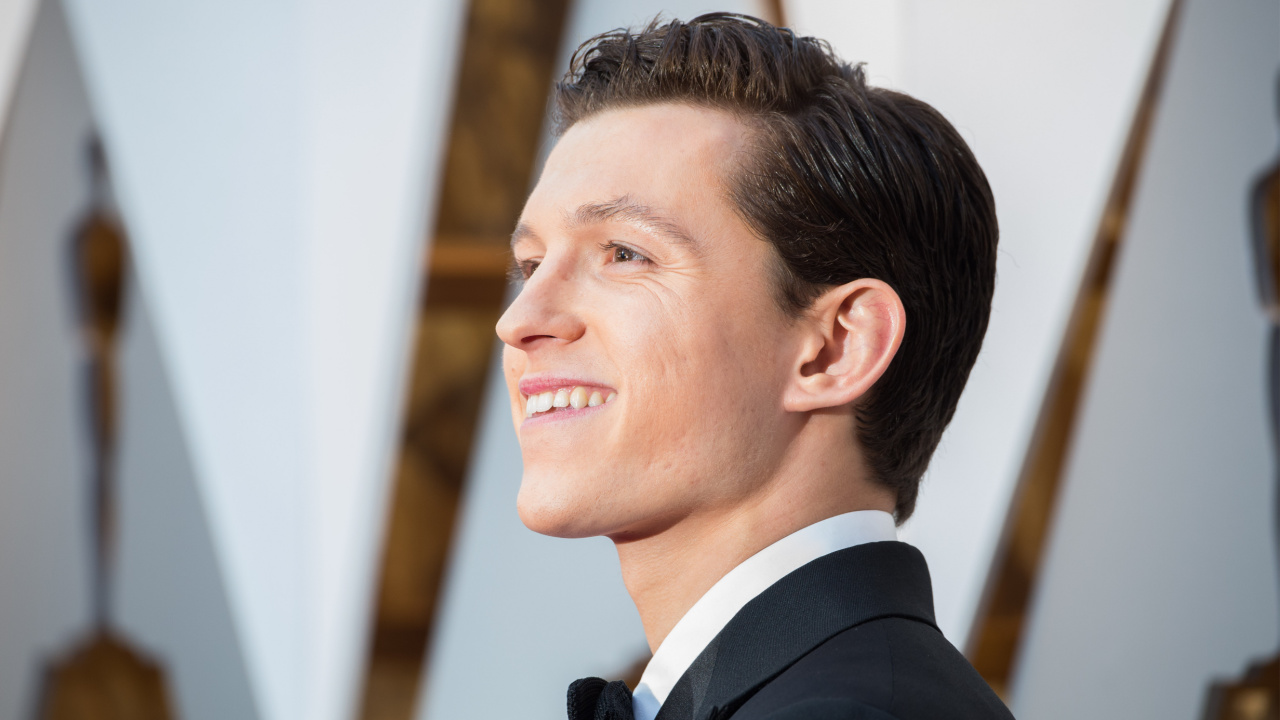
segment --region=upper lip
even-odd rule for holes
[[[602,388],[610,390],[614,389],[603,383],[587,379],[545,375],[528,377],[521,380],[518,386],[520,392],[526,396],[530,396],[563,388],[571,388],[577,386]]]

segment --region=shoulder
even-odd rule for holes
[[[939,717],[1008,720],[1012,717],[1005,706],[966,660],[937,629],[925,623],[903,618],[882,618],[843,631],[811,651],[764,686],[733,715],[734,720],[805,720],[893,718],[908,720]]]
[[[852,700],[835,698],[814,698],[794,703],[774,710],[761,720],[898,720],[879,709]]]

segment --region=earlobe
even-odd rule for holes
[[[882,280],[860,279],[829,290],[816,300],[805,321],[808,326],[802,341],[802,347],[784,397],[784,409],[793,412],[806,412],[849,405],[865,394],[886,371],[901,343],[905,330],[905,310],[897,293]]]

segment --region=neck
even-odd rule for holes
[[[833,516],[857,510],[894,510],[894,493],[861,477],[850,477],[849,468],[862,468],[861,457],[832,457],[829,448],[850,445],[831,439],[799,444],[777,471],[758,486],[758,492],[730,507],[693,512],[661,532],[639,539],[615,540],[624,582],[639,612],[650,650],[655,652],[679,620],[718,581],[732,569],[766,547],[807,526]]]

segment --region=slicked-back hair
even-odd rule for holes
[[[896,520],[903,523],[914,511],[920,479],[955,409],[986,332],[994,288],[998,231],[993,197],[982,169],[954,127],[929,105],[904,94],[867,85],[862,67],[839,60],[827,43],[748,16],[716,12],[687,22],[655,20],[639,31],[617,30],[589,39],[575,52],[566,75],[556,86],[554,111],[559,134],[581,120],[611,109],[677,102],[726,111],[738,118],[751,135],[748,157],[727,181],[731,201],[748,226],[776,249],[777,301],[791,316],[801,316],[826,289],[861,278],[876,278],[895,288],[908,316],[903,340],[887,371],[857,405],[857,438],[873,480],[896,492]]]

